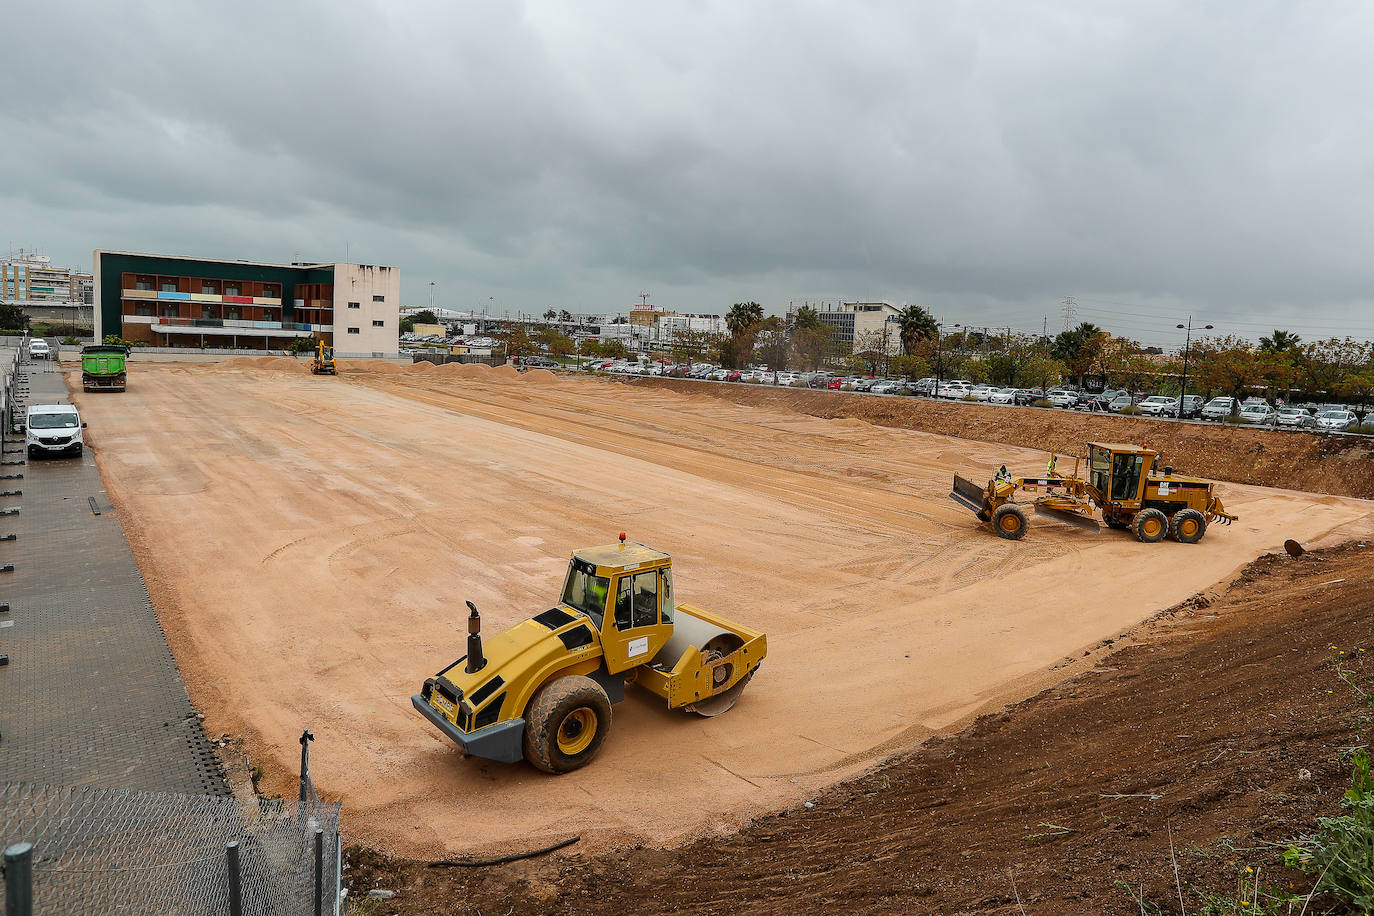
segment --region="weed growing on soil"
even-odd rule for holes
[[[1370,773],[1370,756],[1363,748],[1354,753],[1353,787],[1346,792],[1341,804],[1349,813],[1339,817],[1319,818],[1320,833],[1298,837],[1284,853],[1284,863],[1310,874],[1319,874],[1314,893],[1329,892],[1351,903],[1364,912],[1374,911],[1374,779]]]

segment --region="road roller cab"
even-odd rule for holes
[[[714,717],[732,707],[766,655],[766,637],[758,632],[689,604],[675,604],[670,556],[638,544],[626,544],[622,533],[618,544],[574,551],[557,605],[484,641],[478,611],[469,601],[467,654],[428,680],[411,702],[422,715],[471,755],[512,763],[523,757],[541,770],[556,773],[577,769],[594,759],[609,731],[612,705],[624,699],[626,683],[632,683],[664,699],[668,706]]]

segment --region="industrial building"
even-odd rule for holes
[[[820,320],[834,329],[837,342],[844,352],[853,352],[866,347],[884,348],[889,352],[896,352],[900,344],[900,332],[897,322],[902,310],[891,303],[883,301],[843,301],[836,303],[823,302],[815,306]],[[789,308],[788,320],[789,326],[795,313],[795,308]]]
[[[394,267],[340,263],[307,263],[277,264],[96,250],[94,254],[95,333],[98,340],[111,333],[131,342],[163,347],[255,349],[283,349],[302,338],[318,339],[333,347],[338,356],[396,356],[398,351],[400,272]]]

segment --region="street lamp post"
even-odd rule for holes
[[[1186,325],[1182,323],[1175,325],[1179,329],[1185,329],[1185,348],[1183,356],[1181,387],[1178,405],[1177,418],[1182,419],[1187,391],[1187,373],[1191,336],[1191,314],[1187,320]],[[1214,329],[1213,325],[1208,324],[1199,329],[1208,330]]]

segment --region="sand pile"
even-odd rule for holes
[[[410,365],[401,367],[403,372],[412,373],[425,373],[433,371],[437,365],[426,360],[421,360]]]
[[[434,374],[438,374],[460,378],[471,379],[490,377],[492,371],[489,365],[477,363],[472,364],[448,363],[433,369]]]
[[[257,358],[238,356],[227,359],[215,364],[215,368],[220,369],[230,369],[253,368],[258,367]]]
[[[504,365],[490,370],[493,377],[504,379],[513,379],[519,377],[519,371],[512,366]]]
[[[546,369],[534,369],[523,374],[523,378],[527,383],[536,384],[550,384],[556,382],[557,378],[554,373]]]

